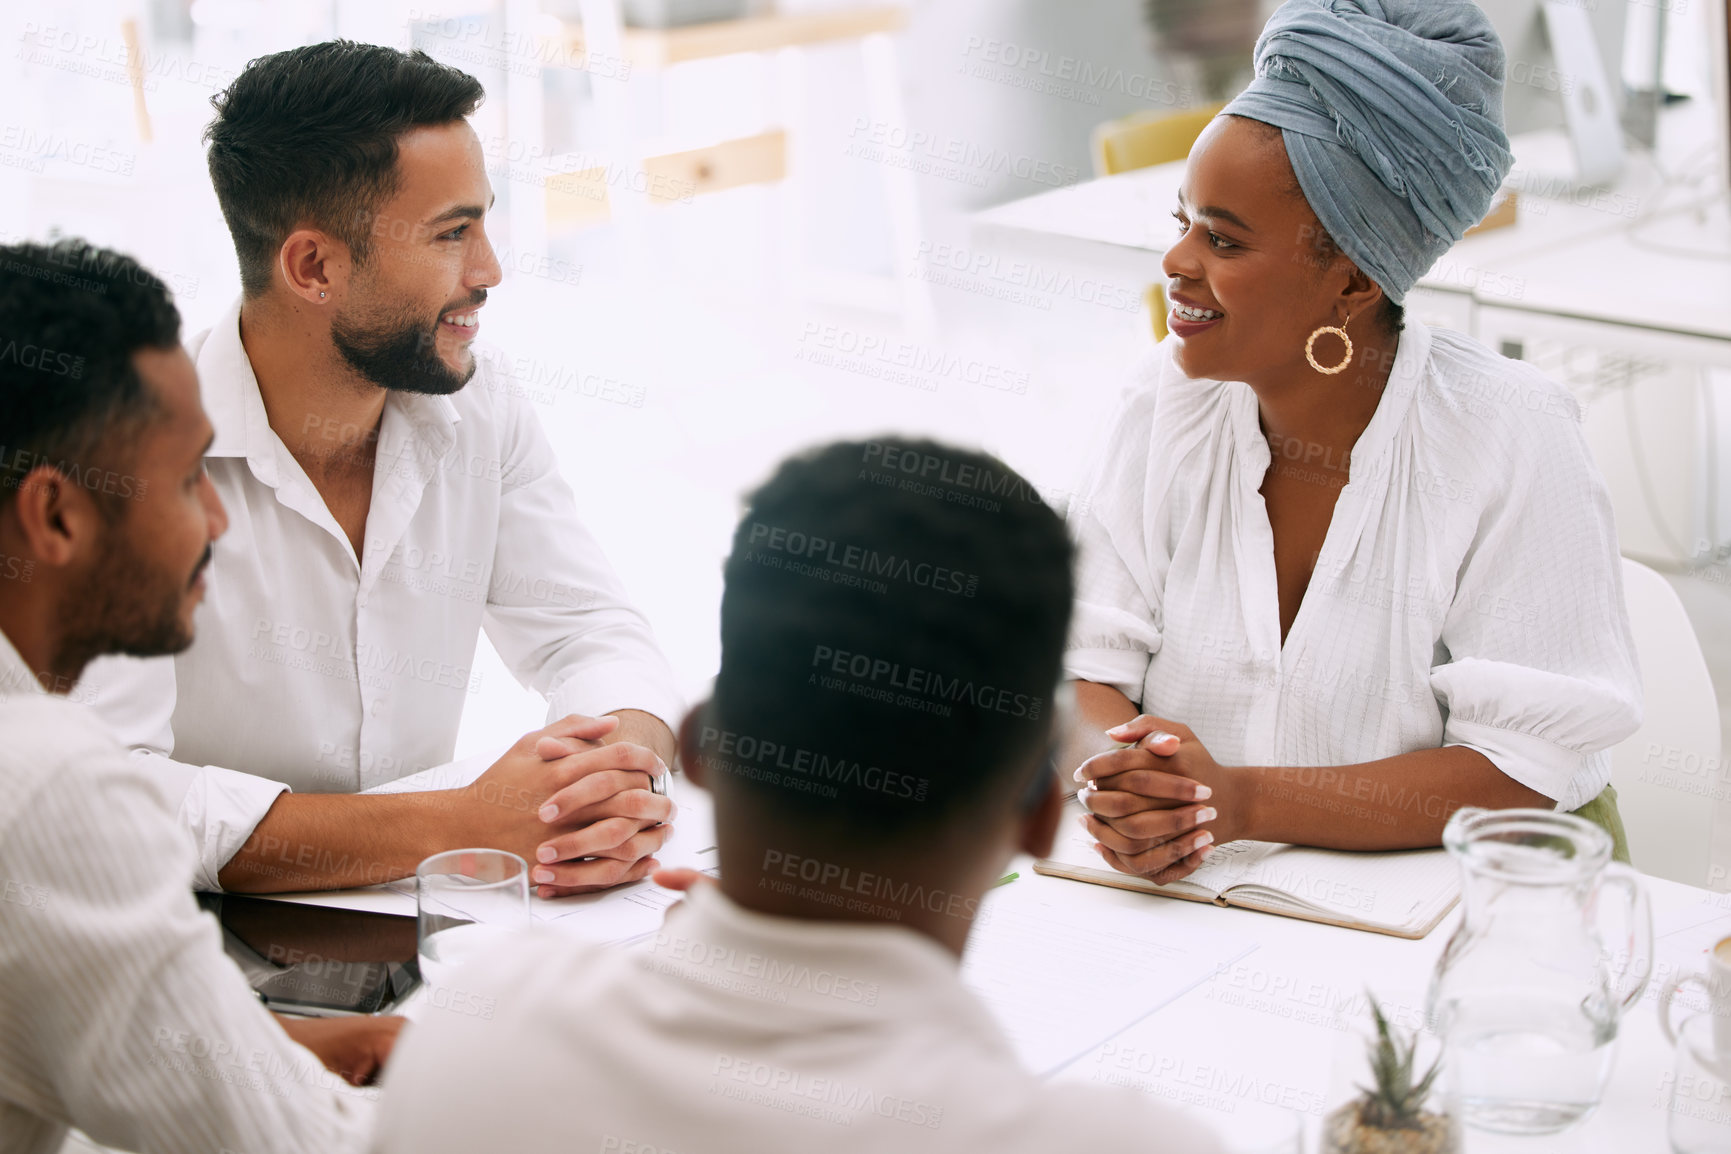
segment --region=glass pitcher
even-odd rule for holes
[[[1468,1125],[1504,1133],[1541,1134],[1563,1129],[1588,1116],[1599,1103],[1610,1070],[1619,1018],[1640,996],[1650,976],[1652,932],[1649,906],[1634,870],[1610,862],[1611,840],[1602,829],[1574,815],[1535,809],[1486,810],[1467,807],[1453,815],[1442,838],[1463,871],[1463,919],[1439,959],[1429,994],[1429,1019],[1444,1045],[1444,1071],[1456,1116]],[[1627,961],[1614,977],[1609,952],[1599,930],[1600,900],[1605,891],[1619,891],[1626,901],[1626,936],[1615,948]]]

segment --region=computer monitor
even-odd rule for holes
[[[1712,75],[1712,95],[1715,111],[1715,137],[1719,152],[1718,162],[1719,193],[1731,188],[1731,0],[1711,0],[1708,11],[1709,57]]]
[[[1507,62],[1504,108],[1506,130],[1511,134],[1566,126],[1563,98],[1565,87],[1572,89],[1581,81],[1574,70],[1558,64],[1544,16],[1542,0],[1478,0],[1502,41]],[[1620,111],[1624,99],[1621,80],[1628,3],[1624,0],[1571,0],[1568,6],[1582,10],[1590,21],[1609,89],[1601,94],[1611,109]]]
[[[1564,126],[1575,157],[1571,171],[1546,174],[1586,185],[1609,183],[1621,172],[1624,159],[1623,96],[1621,69],[1628,5],[1622,0],[1478,0],[1504,44],[1506,61],[1504,103],[1505,123],[1511,135]]]

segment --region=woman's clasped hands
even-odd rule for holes
[[[1103,858],[1115,869],[1164,885],[1181,879],[1200,866],[1216,845],[1247,836],[1244,786],[1228,767],[1221,767],[1188,727],[1160,717],[1142,715],[1105,731],[1106,737],[1124,744],[1087,760],[1074,772],[1080,802],[1087,811],[1081,820]]]

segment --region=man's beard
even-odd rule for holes
[[[117,525],[110,528],[110,537],[99,561],[68,592],[65,602],[67,610],[54,667],[61,669],[79,669],[96,657],[112,653],[136,657],[166,656],[184,651],[193,642],[192,628],[182,623],[181,612],[190,586],[209,563],[212,553],[209,545],[191,573],[183,576],[156,570],[139,555],[126,531]]]
[[[459,391],[476,372],[476,361],[471,355],[466,369],[454,370],[444,363],[437,350],[439,320],[436,316],[430,325],[403,313],[371,326],[349,324],[339,317],[332,322],[332,341],[348,365],[367,379],[388,390],[429,395],[447,395]]]

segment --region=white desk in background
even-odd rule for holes
[[[1195,939],[1233,959],[1139,1021],[1114,1015],[1115,984],[1102,981],[1098,966],[1080,966],[1068,983],[1053,981],[1053,1005],[1075,1006],[1079,990],[1099,1006],[1100,1042],[1054,1074],[1056,1079],[1127,1084],[1165,1103],[1184,1106],[1227,1133],[1265,1101],[1299,1110],[1308,1131],[1306,1151],[1316,1151],[1322,1115],[1349,1094],[1348,1080],[1363,1076],[1356,1030],[1365,1025],[1363,991],[1371,988],[1399,1022],[1419,1022],[1434,963],[1461,916],[1458,908],[1424,940],[1410,941],[1246,911],[1161,898],[1036,875],[1029,860],[1021,860],[1018,880],[990,891],[968,965],[979,972],[1017,971],[1028,953],[1051,956],[1055,927],[1147,936],[1150,945]],[[1661,1035],[1655,1008],[1657,984],[1668,974],[1702,967],[1701,942],[1731,934],[1731,897],[1646,877],[1659,935],[1655,980],[1622,1022],[1612,1077],[1599,1111],[1583,1125],[1554,1137],[1517,1139],[1467,1130],[1466,1154],[1636,1154],[1665,1151],[1668,1099],[1673,1058]],[[681,805],[679,847],[661,857],[670,865],[682,863],[688,848],[714,845],[707,797],[681,779],[674,794]],[[606,911],[615,894],[560,900],[566,912],[553,925],[593,940],[617,937],[619,919]],[[413,899],[393,891],[369,890],[291,896],[288,900],[413,914]]]
[[[1507,308],[1731,340],[1731,223],[1722,207],[1700,223],[1667,203],[1676,196],[1650,156],[1631,153],[1625,172],[1613,185],[1600,189],[1577,187],[1544,174],[1562,171],[1568,159],[1560,133],[1528,133],[1512,142],[1517,161],[1508,183],[1520,194],[1515,224],[1462,239],[1420,281],[1408,304],[1424,321],[1473,332],[1475,305]],[[1179,161],[1067,186],[981,211],[973,219],[976,247],[1067,268],[1081,267],[1139,277],[1145,284],[1163,280],[1159,261],[1177,233],[1171,217],[1186,163]],[[1668,114],[1666,164],[1698,165],[1701,110],[1684,107]],[[1657,254],[1639,240],[1674,225],[1676,248],[1726,254],[1719,260]]]
[[[1179,161],[1075,184],[982,211],[974,216],[975,237],[982,247],[1004,248],[1029,258],[1081,264],[1094,262],[1139,271],[1150,283],[1164,280],[1159,262],[1177,234],[1172,216],[1186,163]],[[1529,193],[1519,198],[1517,224],[1462,239],[1418,284],[1426,292],[1455,294],[1469,300],[1479,291],[1497,300],[1510,294],[1497,275],[1509,263],[1615,230],[1631,218],[1619,213],[1642,202],[1658,187],[1659,179],[1650,166],[1635,164],[1614,193],[1580,190],[1574,200],[1549,201]],[[1550,158],[1553,141],[1539,137],[1530,151]],[[1526,169],[1517,169],[1514,183],[1542,189],[1544,181],[1521,178]]]
[[[1700,356],[1724,363],[1731,340],[1731,202],[1722,196],[1706,204],[1674,208],[1594,236],[1585,241],[1513,258],[1498,266],[1498,271],[1519,286],[1519,297],[1500,301],[1486,297],[1478,302],[1487,309],[1592,323],[1621,345],[1639,345],[1670,337],[1696,348]]]

